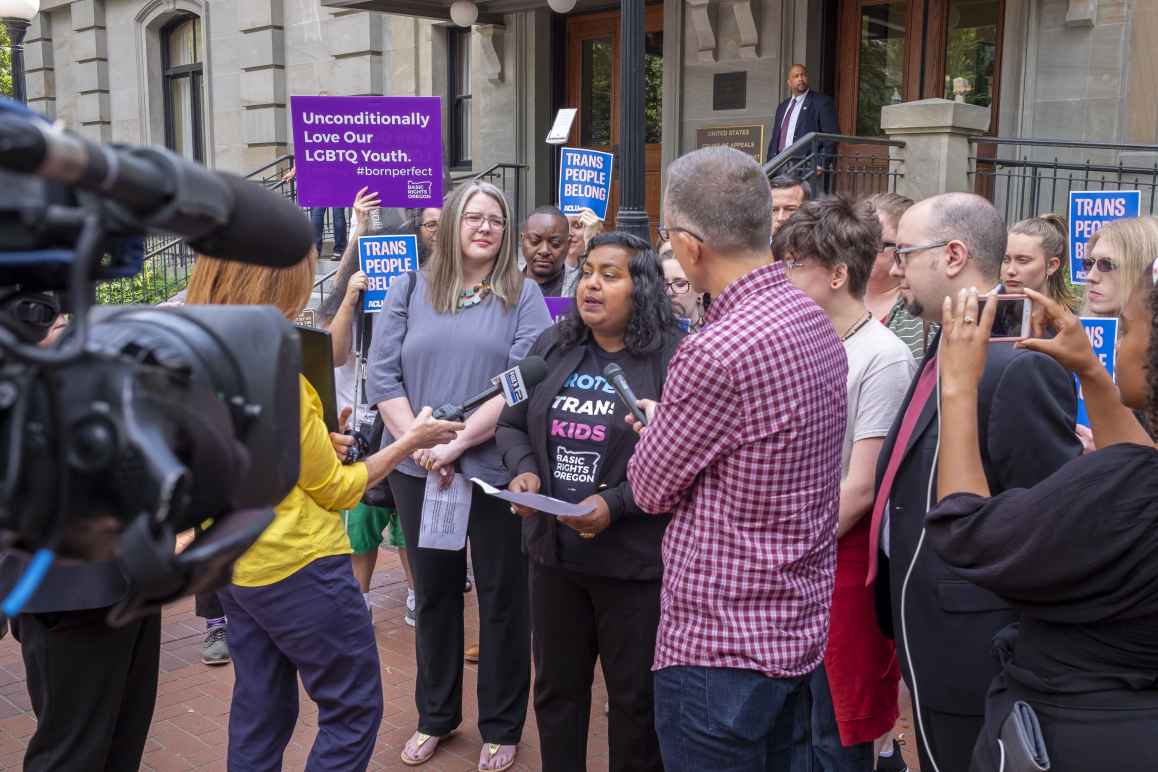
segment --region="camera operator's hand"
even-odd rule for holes
[[[344,463],[348,460],[350,450],[355,444],[355,439],[352,434],[347,434],[348,422],[352,412],[352,407],[346,406],[342,410],[339,416],[338,426],[339,432],[330,432],[330,438],[339,462]]]
[[[366,235],[369,231],[372,224],[371,213],[380,206],[380,198],[378,192],[370,192],[368,187],[363,187],[358,192],[352,206],[354,211],[355,231],[355,236]]]
[[[401,442],[411,451],[423,449],[428,449],[453,443],[458,433],[465,428],[464,423],[438,420],[432,417],[432,409],[426,406],[416,417],[414,421],[401,438]],[[420,454],[415,454],[416,461]]]

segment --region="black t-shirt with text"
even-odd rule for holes
[[[599,491],[608,448],[615,434],[632,431],[624,419],[626,409],[615,391],[601,373],[608,364],[622,359],[627,352],[608,353],[594,344],[589,344],[583,359],[574,372],[567,377],[548,414],[548,448],[553,497],[576,504]],[[588,549],[576,532],[561,521],[557,530],[560,558],[563,563],[581,563]]]

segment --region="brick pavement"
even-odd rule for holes
[[[163,616],[161,670],[157,702],[142,769],[163,772],[175,770],[224,770],[228,719],[233,678],[232,666],[209,668],[199,662],[204,623],[194,615],[191,599],[167,608]],[[376,636],[381,660],[385,709],[371,770],[405,770],[398,753],[416,726],[417,716],[413,701],[414,663],[413,630],[402,623],[406,591],[396,553],[382,551],[372,582],[371,601],[374,608]],[[23,667],[17,644],[9,636],[0,642],[0,770],[20,770],[24,747],[35,726],[25,687]],[[468,772],[475,769],[482,740],[474,723],[477,716],[476,691],[477,667],[467,664],[464,679],[464,723],[457,734],[445,743],[434,760],[421,768],[428,772]],[[299,721],[283,761],[285,770],[302,770],[317,727],[317,710],[302,692]],[[594,688],[588,770],[607,770],[607,721],[602,710],[606,697],[601,677]],[[516,770],[527,772],[540,770],[537,733],[531,708]],[[476,597],[472,591],[467,597],[466,623],[468,642],[476,641],[478,619]]]

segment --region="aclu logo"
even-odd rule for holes
[[[413,181],[407,181],[407,196],[411,199],[428,199],[432,197],[432,191],[433,181]]]

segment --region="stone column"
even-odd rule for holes
[[[246,0],[238,3],[239,27],[241,34],[241,77],[240,88],[245,149],[241,164],[243,169],[257,169],[288,152],[289,122],[287,114],[284,19],[283,0]]]
[[[78,95],[77,122],[77,132],[93,141],[106,142],[111,140],[111,110],[109,82],[107,32],[105,22],[105,0],[74,0],[70,7],[72,27],[74,32],[73,45],[75,89]]]
[[[330,95],[379,96],[385,93],[383,54],[384,30],[383,13],[357,11],[353,12],[337,12],[324,26],[329,51],[334,60],[334,81],[327,90]]]
[[[25,39],[25,74],[28,104],[31,109],[42,114],[50,119],[56,119],[56,93],[54,63],[51,30],[51,18],[47,12],[42,12],[33,19]]]
[[[619,209],[616,216],[616,228],[636,235],[650,242],[651,238],[648,216],[645,207],[645,75],[643,67],[645,43],[644,0],[626,0],[621,5],[620,30],[620,101],[619,152],[615,162],[619,168]]]
[[[890,157],[899,160],[902,175],[897,184],[897,192],[917,200],[941,193],[971,191],[972,187],[969,177],[970,137],[981,135],[989,128],[990,109],[939,98],[932,98],[882,107],[881,120],[882,130],[891,139],[904,141],[905,148],[890,148]]]

